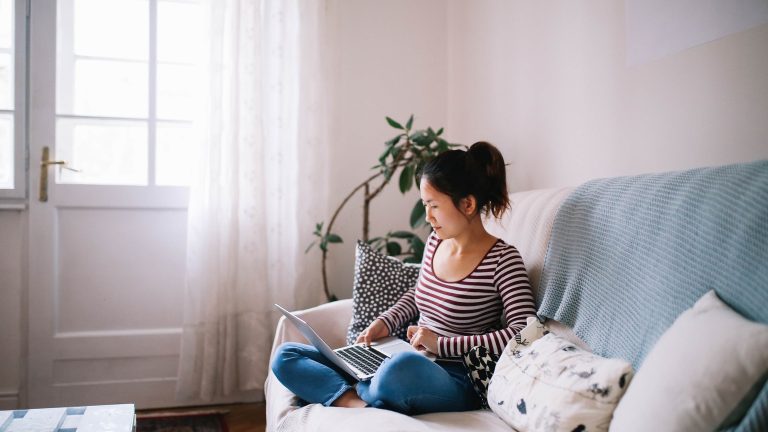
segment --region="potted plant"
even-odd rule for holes
[[[399,189],[405,195],[418,182],[417,175],[427,161],[441,153],[459,145],[449,143],[442,138],[443,128],[435,131],[430,127],[424,130],[413,130],[413,116],[403,125],[387,116],[386,120],[390,126],[398,131],[397,135],[384,143],[385,148],[378,159],[378,164],[370,168],[376,172],[351,190],[341,202],[332,215],[327,225],[321,221],[316,224],[314,234],[317,238],[305,251],[309,252],[316,244],[321,250],[323,288],[328,301],[335,301],[337,297],[328,289],[326,264],[330,243],[342,243],[343,239],[331,230],[339,214],[351,197],[362,189],[364,194],[362,240],[383,253],[401,258],[406,262],[421,262],[424,249],[424,244],[420,237],[411,231],[403,230],[391,231],[382,236],[369,239],[369,215],[370,203],[386,186],[399,171]],[[419,198],[416,202],[410,215],[410,228],[416,229],[426,224],[424,208]]]

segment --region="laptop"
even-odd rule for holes
[[[360,344],[349,345],[335,350],[331,349],[307,323],[279,305],[275,304],[284,316],[304,335],[306,339],[328,359],[351,376],[361,381],[370,380],[384,360],[399,352],[410,351],[419,353],[434,361],[436,357],[431,353],[424,351],[419,351],[408,343],[395,337],[388,337],[372,342],[370,347]]]

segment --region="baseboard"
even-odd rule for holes
[[[0,389],[0,410],[14,410],[19,408],[19,392],[16,390]]]

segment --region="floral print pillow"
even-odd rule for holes
[[[583,350],[564,338],[549,333],[527,345],[509,343],[500,357],[489,385],[488,402],[491,409],[512,427],[521,432],[542,430],[553,431],[608,431],[614,409],[626,390],[633,375],[633,369],[629,362],[619,359],[607,359]]]

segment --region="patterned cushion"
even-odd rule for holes
[[[488,351],[486,347],[478,346],[469,350],[463,357],[464,362],[467,372],[480,399],[482,407],[485,409],[489,408],[487,401],[487,394],[488,386],[495,370],[495,367],[499,357]],[[549,333],[545,325],[539,321],[536,317],[529,317],[525,328],[518,333],[507,345],[507,349],[513,350],[517,350],[527,346],[534,341]]]
[[[488,410],[487,395],[487,391],[489,383],[495,369],[498,356],[488,351],[488,349],[482,346],[475,346],[462,356],[468,374],[481,401],[481,407]]]
[[[538,430],[559,431],[608,431],[613,411],[629,385],[633,372],[631,364],[624,360],[603,358],[583,350],[562,337],[549,333],[525,347],[512,348],[514,344],[508,344],[500,357],[488,391],[488,405],[497,415],[516,430],[521,432]]]
[[[417,283],[420,269],[420,264],[406,264],[393,257],[384,256],[362,241],[357,241],[353,291],[353,315],[347,333],[347,344],[354,343],[358,335],[375,319],[388,309],[407,291]],[[416,319],[396,331],[393,335],[406,340],[406,326],[416,324]]]

